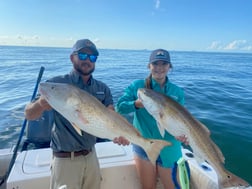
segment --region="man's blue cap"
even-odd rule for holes
[[[157,49],[153,51],[152,52],[150,56],[149,63],[152,63],[158,61],[164,61],[168,63],[171,63],[170,58],[169,52],[167,50],[161,49]]]
[[[88,39],[79,39],[81,40],[77,40],[72,49],[72,53],[77,52],[82,49],[87,48],[85,49],[89,49],[91,50],[93,54],[98,56],[99,54],[99,53],[94,43]]]

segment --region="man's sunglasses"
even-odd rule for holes
[[[86,60],[88,57],[89,59],[92,63],[95,63],[97,59],[98,56],[94,55],[90,55],[85,53],[77,52],[73,54],[77,54],[80,60]]]

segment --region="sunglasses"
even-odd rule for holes
[[[90,55],[85,53],[78,52],[73,54],[77,54],[80,60],[86,60],[88,57],[89,59],[92,63],[95,63],[97,59],[98,56],[94,55]]]

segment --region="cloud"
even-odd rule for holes
[[[16,38],[20,40],[24,39],[23,38],[23,36],[19,35],[17,35]]]
[[[160,7],[160,0],[155,0],[155,9],[159,9]]]
[[[17,37],[13,37],[16,38],[18,40],[23,41],[21,40],[28,41],[32,41],[30,42],[38,40],[41,38],[37,35],[29,36],[24,36],[19,34],[17,35],[15,36]],[[9,39],[13,39],[14,38],[11,36],[9,36]]]
[[[245,45],[246,47],[247,41],[245,40],[236,40],[234,41],[233,41],[225,46],[224,49],[227,50],[236,50],[244,48]]]
[[[252,51],[252,45],[250,45],[246,47],[243,49],[247,51]]]
[[[213,41],[209,47],[206,49],[215,50],[219,50],[223,48],[221,41]]]
[[[26,35],[19,34],[15,35],[8,35],[10,36],[4,35],[0,36],[0,45],[4,45],[25,46],[42,46],[61,47],[72,47],[72,44],[76,41],[74,40],[77,40],[72,37],[71,36],[63,38],[59,38],[54,36],[42,37],[44,36],[34,35]]]
[[[5,35],[1,35],[3,36],[0,36],[0,39],[8,39],[9,36]]]
[[[96,38],[94,39],[93,40],[94,43],[99,43],[100,41],[100,39],[98,38]]]
[[[35,35],[30,38],[33,40],[37,40],[41,38],[37,35]]]
[[[232,51],[251,51],[252,49],[252,44],[248,44],[250,43],[246,40],[236,40],[232,41],[228,43],[226,43],[226,44],[220,41],[213,41],[209,47],[207,49],[211,50],[215,50]]]

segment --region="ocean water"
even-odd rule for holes
[[[252,164],[252,54],[230,53],[188,52],[170,51],[174,69],[169,74],[170,80],[184,89],[185,93],[185,106],[194,116],[208,127],[211,132],[211,137],[216,144],[220,147],[225,157],[225,167],[232,172],[248,181],[252,184],[252,172],[251,168]],[[67,73],[72,69],[72,65],[69,59],[70,48],[21,47],[0,46],[0,149],[11,147],[16,144],[24,121],[24,107],[31,99],[39,71],[41,66],[46,67],[41,81],[43,81],[53,76]],[[109,85],[112,91],[115,103],[122,94],[124,90],[133,80],[147,77],[149,72],[147,65],[150,51],[146,50],[122,50],[100,49],[100,55],[97,62],[94,77],[103,81]]]

